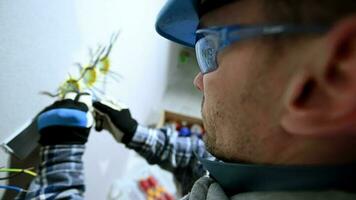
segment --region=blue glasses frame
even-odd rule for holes
[[[213,27],[202,29],[198,29],[196,32],[197,41],[195,47],[197,58],[198,63],[202,74],[206,74],[210,72],[215,71],[218,67],[218,63],[217,59],[218,53],[222,51],[223,49],[236,42],[255,38],[263,36],[274,35],[298,34],[309,33],[323,33],[329,30],[329,28],[324,26],[304,26],[288,25],[282,24],[284,25],[236,25],[220,27]]]

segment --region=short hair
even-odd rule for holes
[[[343,18],[356,12],[356,0],[263,0],[266,17],[271,21],[277,23],[290,23],[304,25],[312,24],[325,25],[331,25]]]

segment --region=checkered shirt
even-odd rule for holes
[[[151,164],[157,164],[163,168],[172,172],[177,180],[183,185],[183,192],[186,193],[197,179],[206,173],[206,171],[198,160],[195,154],[205,157],[212,157],[205,149],[204,143],[197,136],[187,137],[178,137],[178,133],[171,128],[157,129],[150,129],[139,125],[138,128],[131,141],[126,146],[134,150],[142,156]],[[53,146],[46,146],[41,148],[41,158],[42,162],[39,168],[39,174],[31,183],[27,193],[23,193],[18,196],[16,200],[50,200],[55,199],[78,200],[83,200],[85,188],[82,157],[85,149],[85,145],[57,145]]]
[[[184,194],[188,193],[196,180],[207,173],[207,172],[197,158],[197,156],[213,160],[216,160],[206,149],[202,140],[198,136],[184,137],[180,137],[176,130],[168,126],[162,129],[151,129],[143,126],[139,126],[132,140],[126,146],[134,150],[147,160],[151,164],[158,164],[160,167],[173,173],[175,178],[181,187],[181,192]]]
[[[53,146],[46,146],[41,148],[40,155],[42,161],[39,167],[39,175],[33,180],[28,189],[28,192],[20,194],[16,199],[21,200],[45,200],[60,199],[81,200],[85,198],[83,196],[85,189],[82,157],[85,150],[84,145],[57,145]]]

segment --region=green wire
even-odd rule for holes
[[[1,167],[0,172],[15,172],[17,173],[22,172],[32,176],[36,176],[38,175],[34,172],[28,169],[24,169],[10,168],[2,168]]]

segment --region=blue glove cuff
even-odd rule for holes
[[[92,125],[90,121],[88,115],[87,117],[88,112],[86,112],[78,110],[65,108],[59,108],[57,109],[50,110],[48,111],[43,113],[38,117],[37,121],[39,130],[40,130],[47,127],[56,126],[78,127],[84,128],[88,128]]]

